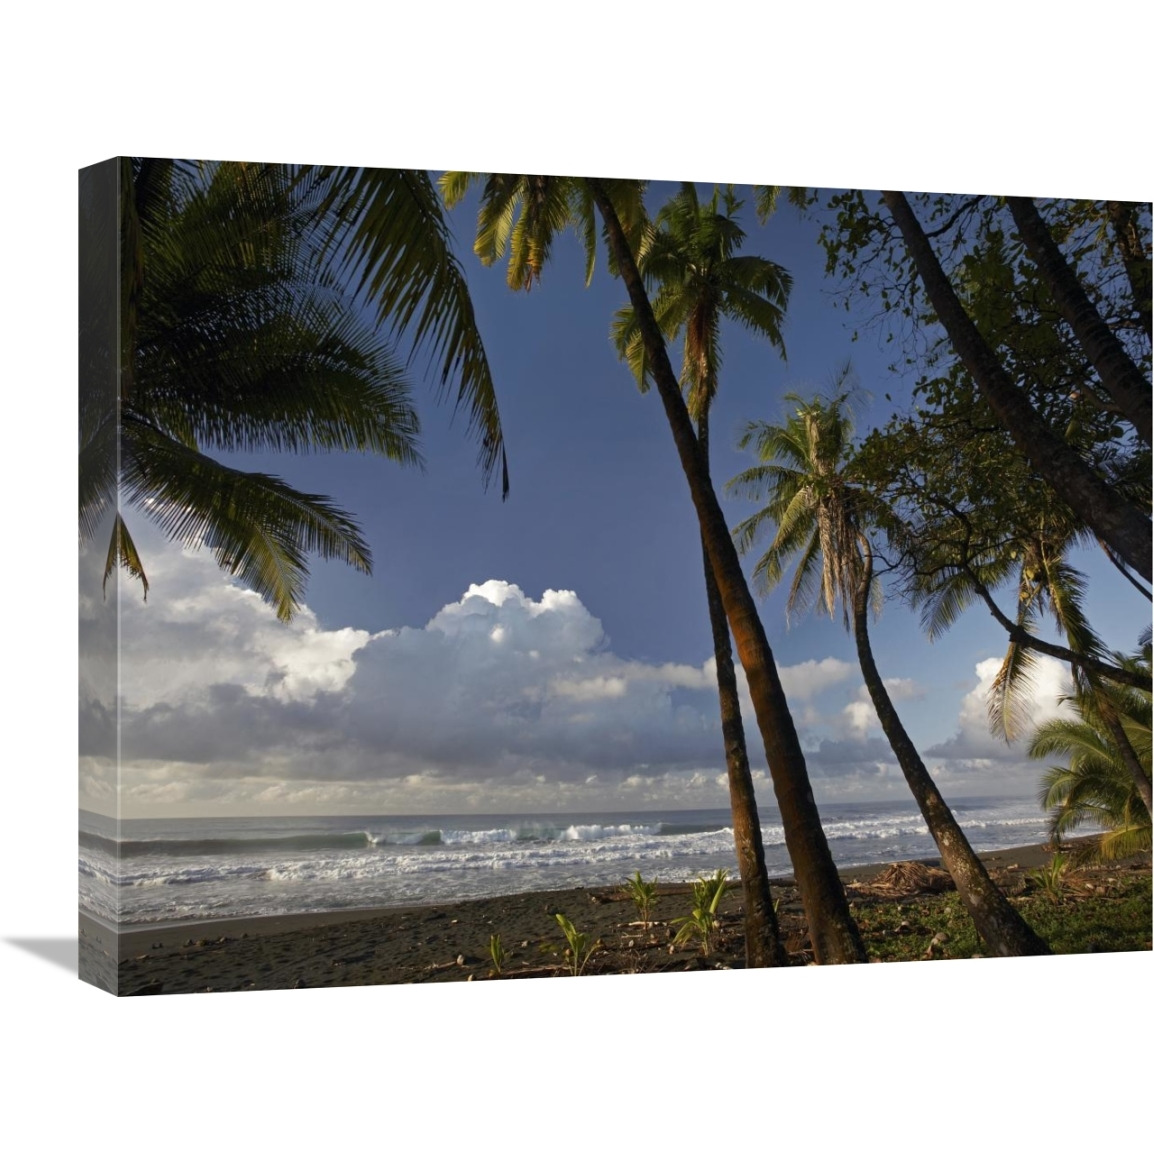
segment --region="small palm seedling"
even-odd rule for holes
[[[1057,851],[1053,856],[1049,864],[1031,872],[1030,877],[1049,898],[1054,901],[1060,901],[1064,890],[1064,876],[1068,863],[1066,856]]]
[[[635,904],[644,929],[649,931],[652,911],[658,900],[657,885],[656,877],[652,882],[644,882],[638,869],[634,878],[628,879],[625,886],[625,891],[627,895]]]
[[[674,923],[682,923],[673,943],[675,947],[696,937],[700,937],[703,955],[708,956],[717,924],[716,911],[726,887],[728,871],[722,867],[711,878],[701,878],[693,883],[694,903],[691,913],[686,917],[674,919]]]
[[[493,965],[493,971],[496,976],[500,976],[502,972],[502,968],[507,956],[506,952],[501,941],[500,934],[495,933],[490,936],[489,950]]]
[[[567,944],[568,967],[573,976],[579,976],[583,971],[591,956],[600,945],[599,940],[589,943],[587,935],[579,932],[573,924],[564,914],[556,913],[554,916],[564,934]]]

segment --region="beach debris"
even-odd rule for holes
[[[925,952],[924,958],[932,958],[936,952],[944,952],[945,945],[949,940],[949,935],[943,931],[935,934],[931,940]]]
[[[458,966],[464,966],[465,962],[465,958],[463,954],[458,954],[454,963]]]
[[[870,881],[850,882],[851,887],[862,892],[882,895],[907,897],[929,893],[937,893],[954,888],[954,884],[948,873],[942,869],[914,861],[896,862]]]

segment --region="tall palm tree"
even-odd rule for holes
[[[121,160],[121,336],[118,408],[85,413],[81,432],[80,515],[82,537],[91,537],[102,515],[114,511],[105,580],[118,563],[149,589],[143,564],[120,511],[122,502],[156,521],[169,537],[188,545],[209,545],[223,568],[260,593],[287,620],[298,609],[311,550],[369,572],[371,556],[353,519],[325,497],[299,492],[276,477],[230,469],[208,456],[206,450],[360,450],[414,464],[418,423],[407,379],[390,346],[356,319],[341,280],[359,275],[355,296],[376,304],[382,329],[405,330],[442,358],[442,387],[455,376],[481,442],[481,462],[487,477],[500,468],[507,489],[503,442],[493,388],[461,271],[452,257],[438,199],[426,174],[389,170],[299,170],[277,165],[199,164],[167,160]]]
[[[793,863],[817,962],[866,962],[867,955],[830,852],[809,783],[804,757],[768,642],[698,444],[697,437],[637,263],[644,182],[517,175],[510,176],[449,173],[441,182],[450,208],[474,180],[483,182],[476,249],[484,260],[487,252],[480,239],[489,233],[512,237],[528,206],[548,194],[547,183],[558,179],[569,189],[567,226],[575,226],[585,238],[595,235],[590,217],[593,209],[600,218],[609,248],[609,267],[623,280],[633,309],[652,380],[658,392],[688,484],[728,623],[747,679],[766,753],[789,853]],[[559,229],[555,217],[537,216],[547,240]],[[539,240],[534,252],[548,251]]]
[[[1000,955],[1044,954],[1050,952],[993,883],[946,804],[901,723],[873,657],[867,626],[870,608],[880,609],[881,588],[876,580],[868,531],[873,504],[864,490],[854,485],[850,465],[853,426],[848,393],[839,391],[830,401],[818,398],[808,404],[794,394],[786,398],[796,408],[783,425],[755,421],[749,425],[740,445],[754,445],[762,463],[738,475],[727,487],[766,504],[735,530],[743,551],[751,548],[763,529],[772,528],[775,535],[755,566],[755,576],[767,591],[781,581],[788,563],[798,558],[787,601],[791,613],[813,604],[833,617],[840,601],[844,625],[852,628],[865,684],[880,722],[942,858],[980,935],[991,950]],[[838,378],[839,389],[847,383],[848,366]]]
[[[1092,851],[1099,859],[1108,860],[1151,849],[1151,814],[1149,803],[1151,772],[1151,693],[1131,688],[1098,686],[1093,692],[1080,687],[1065,699],[1075,706],[1079,717],[1050,719],[1036,729],[1029,747],[1030,756],[1037,759],[1058,755],[1067,757],[1067,764],[1050,767],[1044,775],[1039,793],[1040,804],[1051,812],[1051,836],[1057,839],[1090,823],[1103,829]],[[1151,647],[1147,636],[1140,654],[1124,661],[1150,669]],[[1146,789],[1135,777],[1133,765],[1136,761]]]
[[[781,326],[792,280],[783,268],[765,257],[736,255],[745,235],[735,217],[741,203],[727,190],[722,211],[719,188],[708,202],[700,203],[695,184],[687,183],[658,213],[643,249],[639,267],[648,287],[655,290],[653,310],[666,340],[684,339],[681,378],[705,470],[709,471],[709,412],[718,386],[721,361],[720,323],[723,317],[735,318],[784,354]],[[745,914],[746,962],[750,968],[782,964],[784,957],[770,893],[761,830],[746,746],[728,626],[717,586],[703,541],[703,566],[717,674],[722,732]],[[632,308],[621,309],[611,331],[620,355],[627,361],[643,392],[650,384],[644,347]]]

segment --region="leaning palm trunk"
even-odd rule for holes
[[[1132,424],[1139,437],[1149,446],[1152,441],[1152,401],[1150,384],[1096,308],[1073,270],[1067,262],[1034,201],[1027,197],[1008,197],[1007,203],[1021,237],[1053,296],[1058,310],[1070,326],[1096,370],[1102,384],[1122,416]]]
[[[743,895],[746,963],[748,968],[762,968],[786,964],[769,887],[761,829],[748,758],[727,619],[703,537],[702,544],[705,583],[714,648],[723,741],[724,745],[736,852]],[[698,420],[699,449],[704,465],[708,469],[709,451],[708,410]]]
[[[873,658],[867,623],[872,579],[872,557],[868,543],[863,540],[862,572],[854,593],[853,622],[855,642],[865,683],[883,729],[939,851],[943,865],[950,874],[980,936],[994,953],[1003,956],[1041,955],[1051,953],[1048,947],[1031,929],[990,878],[938,790],[895,711]]]
[[[1139,797],[1148,814],[1154,813],[1154,804],[1151,793],[1151,780],[1143,769],[1137,754],[1122,725],[1117,713],[1107,700],[1101,709],[1102,719],[1104,726],[1117,747],[1120,758],[1132,780]]]
[[[808,922],[815,958],[820,963],[865,962],[867,955],[826,841],[808,778],[803,754],[763,627],[707,470],[703,464],[690,418],[628,241],[608,194],[598,179],[586,182],[602,218],[617,267],[628,291],[652,370],[696,510],[709,561],[750,690],[783,823],[785,838]]]
[[[941,266],[926,234],[902,192],[884,191],[882,195],[902,236],[935,312],[977,388],[1020,451],[1041,477],[1129,567],[1150,582],[1154,573],[1152,566],[1152,528],[1148,510],[1122,496],[1046,423],[974,324]]]

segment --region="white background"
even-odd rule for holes
[[[1149,9],[1101,3],[1082,30],[1034,5],[980,2],[959,6],[824,4],[804,16],[720,6],[592,1],[548,15],[543,7],[440,4],[425,17],[354,5],[123,4],[8,16],[4,70],[5,341],[3,442],[5,655],[0,990],[7,1107],[0,1119],[21,1151],[77,1140],[82,1149],[312,1149],[347,1146],[493,1150],[775,1144],[1001,1149],[1094,1137],[1121,1117],[1140,1118],[1139,1076],[1148,1069],[1151,955],[747,974],[113,1000],[19,942],[75,938],[75,169],[119,153],[660,177],[1152,199],[1148,101]]]

